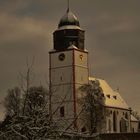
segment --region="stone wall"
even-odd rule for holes
[[[76,135],[78,136],[63,135],[60,139],[61,140],[140,140],[140,133],[122,133],[124,134],[120,133],[116,133],[112,134],[102,134],[95,136],[85,136],[79,135],[80,136]],[[58,138],[56,139],[58,140]]]
[[[140,133],[122,133],[124,134],[120,133],[118,134],[104,134],[100,135],[100,140],[140,140]]]

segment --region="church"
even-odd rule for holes
[[[65,131],[71,127],[75,129],[79,132],[84,132],[89,130],[88,125],[85,120],[79,117],[78,114],[81,112],[80,107],[78,100],[80,96],[78,90],[82,85],[87,84],[91,81],[98,81],[100,86],[102,89],[105,100],[104,106],[108,114],[105,121],[105,130],[101,133],[123,133],[138,132],[138,126],[139,122],[135,117],[131,115],[131,110],[119,93],[119,91],[114,91],[105,80],[96,78],[89,75],[88,56],[88,51],[85,47],[84,43],[85,39],[85,31],[81,27],[78,19],[68,8],[66,13],[60,20],[58,27],[53,34],[53,41],[54,45],[53,49],[49,53],[49,65],[50,87],[51,92],[50,97],[50,104],[49,108],[52,119],[58,122],[63,127]]]

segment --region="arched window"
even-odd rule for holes
[[[117,130],[117,116],[115,110],[113,113],[113,131],[116,132]]]
[[[61,81],[63,81],[63,77],[61,75],[60,80]]]
[[[64,107],[63,105],[61,108],[60,106],[60,117],[64,117],[65,116],[65,112]]]
[[[126,121],[126,119],[121,118],[120,123],[120,132],[126,133],[128,129],[128,121]]]
[[[123,125],[122,127],[123,123],[121,118],[120,123],[120,133],[123,132]]]
[[[109,118],[108,123],[108,131],[111,132],[111,120]]]
[[[128,113],[126,111],[125,115],[125,119],[128,119]]]
[[[139,121],[138,128],[140,131],[140,123]]]

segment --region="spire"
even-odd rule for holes
[[[71,45],[73,44],[72,48],[75,48],[76,45],[77,49],[80,49],[84,51],[84,30],[81,29],[80,26],[79,20],[77,18],[71,11],[70,6],[70,0],[66,0],[67,3],[66,4],[65,13],[60,20],[58,25],[58,29],[54,32],[53,36],[54,42],[54,49],[58,51],[62,51],[66,50],[70,47],[70,43]]]
[[[70,1],[68,0],[67,11],[68,14],[70,7]]]

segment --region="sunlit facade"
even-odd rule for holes
[[[79,97],[80,95],[78,91],[79,87],[85,84],[87,84],[91,81],[98,80],[103,92],[103,95],[105,99],[105,103],[104,105],[106,109],[106,115],[105,128],[101,133],[116,133],[137,132],[138,121],[134,120],[134,116],[132,121],[131,110],[124,100],[122,98],[118,91],[114,91],[108,84],[105,80],[100,79],[91,77],[89,77],[88,56],[88,52],[85,48],[84,42],[85,38],[85,34],[84,30],[80,26],[80,24],[76,16],[68,9],[65,15],[61,19],[59,23],[58,27],[53,34],[54,46],[53,50],[49,51],[50,67],[50,89],[51,93],[50,98],[50,114],[52,114],[52,119],[59,123],[62,127],[67,126],[72,128],[80,132],[84,132],[89,131],[88,125],[85,118],[83,119],[80,114],[82,109],[78,102]],[[133,123],[133,125],[130,124]]]

